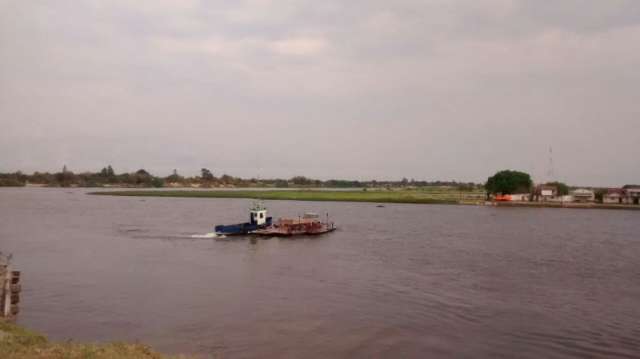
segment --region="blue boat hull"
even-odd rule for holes
[[[272,217],[266,217],[266,224],[259,225],[254,223],[248,222],[238,224],[226,225],[219,225],[215,226],[214,230],[216,234],[221,235],[245,235],[250,233],[250,232],[270,226],[272,223]]]

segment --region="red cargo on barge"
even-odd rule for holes
[[[328,215],[326,222],[321,222],[318,215],[314,213],[307,213],[301,218],[293,219],[281,218],[274,224],[265,228],[253,231],[251,234],[263,236],[283,236],[306,235],[318,235],[334,231],[336,228],[333,222],[328,222]]]

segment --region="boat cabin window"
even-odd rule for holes
[[[264,218],[264,213],[261,212],[259,215],[260,219]]]

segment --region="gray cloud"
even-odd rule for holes
[[[455,179],[481,181],[497,169],[514,168],[531,172],[539,180],[545,180],[549,146],[553,146],[555,166],[560,179],[577,184],[614,185],[640,181],[640,163],[634,154],[640,143],[640,111],[637,105],[640,53],[640,4],[631,0],[592,1],[474,0],[312,2],[308,1],[96,1],[0,2],[0,155],[0,171],[57,169],[64,164],[75,170],[96,169],[110,162],[118,171],[144,168],[163,174],[175,168],[184,173],[193,173],[203,166],[237,175],[270,177],[303,174],[316,177]]]

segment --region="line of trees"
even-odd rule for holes
[[[97,172],[89,172],[75,173],[69,170],[65,165],[60,172],[51,173],[49,172],[35,172],[30,175],[25,174],[19,171],[14,173],[0,173],[0,186],[24,186],[28,184],[58,187],[69,187],[73,186],[86,187],[100,187],[112,185],[139,187],[162,187],[164,184],[164,178],[153,176],[143,169],[137,171],[133,173],[126,173],[116,174],[110,165]]]
[[[0,186],[16,186],[35,185],[55,187],[105,187],[109,186],[120,187],[223,187],[231,186],[236,187],[274,187],[279,188],[294,187],[359,188],[413,188],[437,186],[447,186],[462,190],[473,190],[482,188],[482,185],[471,182],[441,181],[420,181],[404,178],[398,181],[367,181],[332,179],[323,181],[302,176],[297,176],[287,179],[278,178],[272,179],[259,179],[255,178],[245,179],[225,174],[217,176],[210,170],[206,168],[202,168],[198,176],[181,176],[176,169],[168,176],[156,176],[143,169],[130,173],[116,173],[110,164],[96,172],[85,172],[75,173],[64,166],[61,171],[52,173],[48,172],[35,172],[31,175],[20,172],[6,173],[0,173]]]

